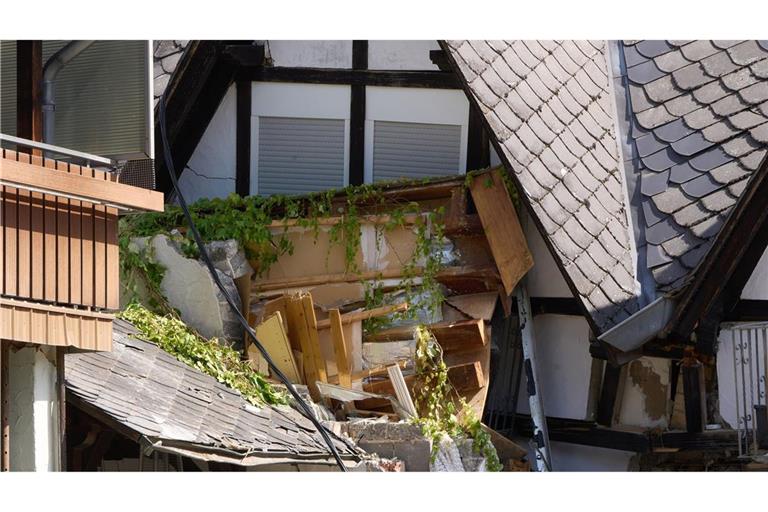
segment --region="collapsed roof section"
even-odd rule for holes
[[[442,45],[465,83],[471,100],[480,108],[495,138],[500,155],[516,178],[575,295],[580,298],[597,332],[601,332],[639,310],[627,217],[624,205],[625,194],[614,126],[614,99],[609,84],[604,41],[448,41]]]
[[[143,438],[157,450],[180,454],[201,460],[211,460],[247,466],[283,463],[335,464],[322,438],[310,421],[292,408],[274,406],[254,407],[237,392],[218,382],[213,378],[181,362],[155,345],[136,338],[137,330],[128,322],[115,320],[112,352],[74,353],[66,355],[66,384],[72,403],[87,413],[96,412],[98,418],[105,420],[119,432],[126,433],[135,440]],[[361,452],[352,442],[329,433],[343,459],[352,462]]]

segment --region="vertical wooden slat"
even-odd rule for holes
[[[81,227],[82,218],[81,211],[82,205],[81,201],[74,200],[70,200],[69,217],[69,256],[70,260],[69,273],[69,279],[70,301],[73,304],[82,304],[82,265],[81,256],[82,252]],[[82,168],[77,165],[70,165],[69,173],[82,175]]]
[[[31,199],[31,297],[35,300],[43,300],[45,291],[44,284],[45,275],[44,268],[45,263],[44,258],[44,211],[43,194],[39,192],[31,192]],[[41,156],[33,155],[30,162],[35,165],[43,165],[43,160]]]
[[[118,235],[118,213],[117,208],[106,208],[106,265],[107,269],[106,282],[106,307],[110,309],[119,309],[119,258]]]
[[[69,282],[70,263],[69,252],[69,199],[58,197],[57,202],[56,241],[57,245],[57,283],[56,287],[57,293],[57,302],[64,304],[70,303]],[[65,162],[57,162],[57,169],[63,172],[69,172],[68,164]]]
[[[5,279],[5,283],[4,294],[12,296],[17,295],[17,260],[18,256],[17,249],[17,189],[10,187],[3,187],[4,202],[3,221],[5,244],[4,253],[5,263],[4,267]]]
[[[30,192],[22,189],[18,189],[17,194],[17,206],[18,226],[17,249],[18,253],[17,266],[18,277],[17,288],[17,293],[19,297],[29,298],[31,295],[31,248],[30,229],[31,215],[30,204],[31,196]],[[22,153],[18,153],[18,160],[24,162],[30,163],[30,155]]]
[[[106,207],[99,205],[94,205],[94,306],[99,307],[106,307],[106,284],[107,276],[106,253]],[[107,173],[100,171],[94,170],[94,178],[101,179],[108,180]]]
[[[94,245],[94,224],[93,220],[94,206],[92,203],[82,201],[81,204],[81,234],[82,238],[81,255],[81,261],[82,275],[81,279],[82,289],[82,304],[86,306],[94,306],[93,286],[94,280],[94,255],[93,251]],[[88,167],[82,167],[82,174],[86,176],[93,176],[93,169]]]
[[[57,298],[56,294],[57,276],[57,253],[56,227],[57,217],[57,197],[52,194],[43,194],[44,206],[44,300],[54,302]],[[56,162],[51,159],[44,159],[44,166],[52,169],[56,169]]]

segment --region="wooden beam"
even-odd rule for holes
[[[620,413],[621,403],[621,396],[623,395],[624,383],[626,379],[626,366],[621,367],[610,364],[606,364],[603,376],[603,382],[597,408],[597,415],[596,422],[601,425],[609,427],[613,425],[615,417]]]
[[[339,320],[340,324],[344,325],[373,318],[384,316],[398,312],[406,311],[408,308],[408,303],[399,303],[401,304],[383,306],[361,311],[352,312],[341,315]],[[333,318],[317,321],[317,329],[319,330],[331,328],[333,325]]]
[[[337,369],[339,384],[350,389],[352,385],[350,356],[349,351],[344,335],[342,324],[342,317],[338,309],[330,309],[329,314],[331,336],[333,343]]]
[[[395,393],[396,398],[405,411],[410,414],[411,417],[416,417],[417,415],[416,409],[399,365],[392,365],[387,367],[387,372]]]
[[[17,80],[17,123],[16,136],[35,141],[42,142],[42,113],[41,94],[43,65],[42,60],[42,40],[18,40],[16,44]],[[19,147],[18,151],[40,155],[42,151]]]
[[[480,348],[486,345],[487,341],[485,334],[485,322],[481,319],[473,319],[452,323],[444,322],[427,326],[428,330],[434,335],[437,341],[445,352]],[[413,325],[382,330],[365,338],[365,342],[384,342],[411,339],[413,335]]]
[[[366,91],[365,84],[353,84],[351,88],[350,113],[350,136],[349,185],[359,185],[364,183],[364,171],[366,102]],[[352,69],[360,71],[368,70],[368,40],[354,40],[352,51]]]
[[[255,44],[251,41],[246,41],[239,44],[224,44],[222,47],[222,57],[232,63],[238,66],[256,67],[264,65],[265,49],[263,44]]]
[[[262,67],[251,70],[247,76],[254,81],[271,82],[315,83],[320,84],[381,86],[447,89],[460,89],[461,87],[455,74],[449,72],[435,71],[398,71],[321,68]]]
[[[244,197],[250,195],[251,163],[251,119],[252,86],[250,81],[240,80],[236,82],[236,177],[235,190],[237,194]]]
[[[442,71],[446,72],[450,72],[451,68],[446,55],[445,51],[441,49],[442,50],[430,50],[429,55],[430,61],[435,65]]]
[[[1,158],[2,174],[0,178],[4,184],[16,187],[33,189],[55,195],[72,196],[77,198],[131,209],[153,211],[164,211],[163,197],[161,193],[112,181],[65,172],[24,162]]]
[[[704,427],[706,423],[706,396],[703,369],[703,365],[691,357],[687,357],[682,364],[682,372],[683,388],[685,404],[686,430],[690,433],[699,433],[704,431]]]
[[[737,301],[732,309],[723,316],[723,321],[740,321],[755,322],[768,321],[768,300],[741,299]]]
[[[488,135],[483,125],[482,118],[482,114],[474,104],[470,104],[468,124],[467,157],[467,162],[466,167],[467,171],[482,169],[486,168],[490,166],[490,145]]]

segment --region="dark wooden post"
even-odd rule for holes
[[[349,169],[349,185],[359,185],[364,183],[365,126],[366,108],[366,90],[365,85],[356,84],[351,86],[350,113],[350,146]],[[368,40],[354,40],[353,44],[352,69],[357,70],[366,70],[368,66]]]
[[[251,165],[251,124],[252,82],[249,80],[238,80],[236,83],[236,193],[244,197],[250,195]]]
[[[43,65],[42,60],[42,41],[36,40],[19,41],[17,43],[17,136],[23,138],[42,142],[42,115],[41,94]],[[18,148],[22,152],[30,152],[29,148]],[[33,154],[39,154],[40,150],[34,150]]]
[[[706,395],[705,388],[704,369],[702,363],[698,361],[691,350],[687,350],[686,355],[681,365],[682,367],[683,386],[685,407],[686,425],[687,432],[692,433],[698,433],[703,432],[706,421]]]

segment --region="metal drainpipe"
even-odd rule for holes
[[[43,70],[42,99],[43,123],[43,142],[49,143],[53,143],[55,112],[55,79],[59,72],[62,68],[94,43],[96,41],[91,40],[87,41],[72,41],[65,46],[48,59]]]

